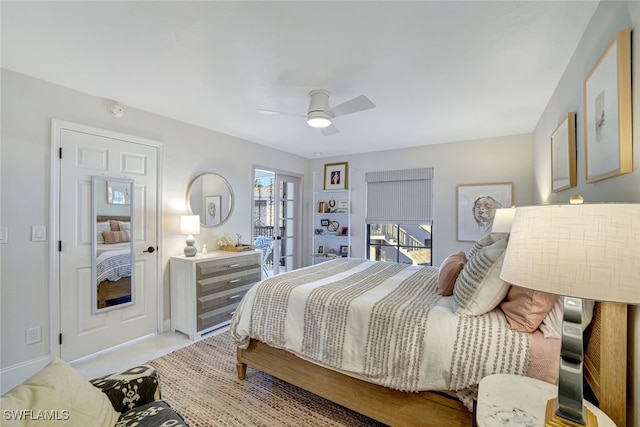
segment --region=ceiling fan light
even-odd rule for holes
[[[327,127],[331,125],[331,119],[327,114],[322,111],[314,111],[308,113],[307,120],[308,125],[315,128],[323,128]]]

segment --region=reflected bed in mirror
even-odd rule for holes
[[[92,213],[93,223],[92,244],[93,248],[92,271],[93,282],[95,286],[92,290],[92,312],[96,313],[134,304],[133,269],[133,245],[132,208],[131,197],[133,193],[133,180],[128,180],[93,176],[92,181]]]
[[[227,180],[218,174],[212,173],[202,173],[193,178],[188,187],[186,195],[186,202],[187,208],[190,214],[200,216],[201,225],[204,227],[216,227],[225,223],[230,217],[233,211],[234,205],[234,194],[231,186]]]

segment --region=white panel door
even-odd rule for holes
[[[274,274],[285,272],[300,268],[300,247],[299,243],[300,229],[300,200],[301,202],[300,178],[276,173],[276,198],[277,202],[274,208],[276,221],[275,236],[273,251],[274,264],[273,269]]]
[[[149,248],[156,249],[157,223],[158,147],[116,137],[105,132],[61,128],[59,137],[63,155],[60,160],[59,221],[60,254],[59,260],[60,330],[61,335],[60,358],[71,361],[158,331],[157,272],[158,252]],[[106,311],[92,312],[92,286],[96,285],[92,275],[92,244],[91,179],[93,175],[105,177],[124,178],[134,180],[134,193],[132,210],[133,236],[133,248],[132,281],[134,289],[134,304]]]

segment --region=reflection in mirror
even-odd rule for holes
[[[134,238],[133,233],[132,214],[134,181],[127,179],[92,176],[92,276],[94,285],[92,289],[92,312],[96,313],[134,304],[134,291],[132,270],[133,260],[133,246]]]
[[[232,188],[226,179],[219,175],[214,173],[204,173],[195,177],[191,182],[187,190],[186,199],[187,208],[190,214],[199,215],[201,220],[201,225],[205,227],[215,227],[224,224],[230,217],[233,211],[234,205],[234,196]]]

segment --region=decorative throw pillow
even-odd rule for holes
[[[113,231],[120,231],[119,221],[115,220],[109,220],[110,224],[110,230]]]
[[[130,242],[130,236],[129,231],[105,231],[103,233],[104,243],[108,244],[112,244],[124,242]]]
[[[508,240],[503,239],[481,249],[472,257],[468,260],[457,279],[453,289],[454,303],[454,311],[461,315],[471,316],[484,314],[495,308],[503,299],[507,293],[510,286],[499,277]]]
[[[454,286],[459,275],[467,261],[466,255],[464,251],[460,251],[445,258],[440,267],[438,274],[438,285],[440,294],[444,296],[449,296],[453,294]]]
[[[485,247],[489,246],[501,240],[507,240],[507,234],[503,233],[491,233],[484,236],[473,244],[473,245],[469,252],[469,259],[473,257],[477,252]]]
[[[119,230],[130,230],[131,226],[131,222],[129,221],[116,221],[118,222]]]
[[[557,295],[524,288],[518,286],[512,285],[507,294],[507,298],[499,305],[504,313],[508,324],[511,329],[520,332],[532,332],[536,330],[552,308],[558,299]]]
[[[67,363],[56,357],[40,371],[23,383],[15,387],[0,398],[0,407],[5,411],[32,410],[32,419],[25,419],[20,423],[10,424],[18,426],[43,426],[42,419],[37,419],[38,412],[43,411],[42,416],[56,417],[60,421],[53,424],[60,426],[113,426],[117,423],[119,414],[113,407],[108,397],[97,388],[93,386],[78,372]],[[44,411],[49,411],[47,415]]]
[[[97,222],[96,227],[96,242],[99,243],[104,243],[104,241],[103,232],[107,231],[111,231],[111,228],[110,221],[106,221],[102,222]]]
[[[563,297],[558,297],[557,301],[549,312],[542,321],[539,327],[543,333],[545,338],[555,338],[560,339],[561,335],[563,316]],[[595,301],[583,299],[582,302],[582,329],[583,331],[588,327],[592,320],[593,316],[593,312],[595,305]]]

